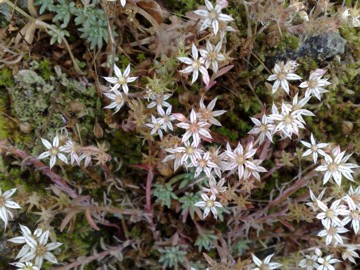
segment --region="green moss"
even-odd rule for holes
[[[50,61],[47,59],[45,59],[38,63],[38,69],[39,73],[44,80],[49,80],[51,76],[53,73],[52,69],[52,65]]]
[[[283,37],[282,41],[276,47],[282,51],[283,51],[286,49],[290,49],[291,51],[295,51],[298,49],[299,45],[299,40],[296,36],[288,34],[285,34]]]
[[[12,73],[10,69],[5,68],[0,70],[0,87],[3,86],[3,87],[14,86],[14,82]]]
[[[4,113],[6,113],[5,102],[4,98],[0,98],[0,140],[3,140],[9,138],[9,120]]]

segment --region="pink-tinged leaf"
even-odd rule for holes
[[[211,81],[207,87],[204,89],[207,91],[211,89],[217,82],[215,81]]]
[[[74,220],[76,219],[76,215],[81,212],[79,211],[81,210],[74,210],[70,212],[65,216],[65,217],[62,222],[60,226],[60,231],[62,232],[70,221],[74,219]],[[70,225],[70,227],[69,230],[71,227]]]
[[[132,164],[134,165],[130,165],[130,167],[133,167],[142,169],[146,171],[149,171],[149,165],[147,164]]]
[[[173,113],[172,116],[174,116],[175,119],[181,122],[188,122],[188,120],[183,114],[179,113]]]
[[[101,229],[96,225],[96,224],[92,218],[89,210],[87,209],[85,212],[85,216],[90,226],[94,229],[98,231]]]
[[[200,135],[201,139],[204,141],[211,143],[213,140],[210,138]]]
[[[280,222],[292,232],[296,231],[294,230],[296,229],[292,226],[294,225],[292,225],[288,222],[284,220],[280,220]]]
[[[210,81],[213,81],[219,77],[225,74],[229,71],[234,67],[234,65],[231,65],[224,67],[220,69],[217,73],[213,74]]]

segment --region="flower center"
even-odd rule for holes
[[[311,80],[307,83],[309,84],[309,88],[316,88],[318,83],[316,80]]]
[[[334,218],[335,214],[333,210],[332,209],[328,209],[326,212],[326,217],[331,219]]]
[[[186,148],[186,153],[190,155],[194,154],[194,152],[195,152],[193,147],[190,146]]]
[[[209,207],[213,207],[214,205],[214,200],[207,200],[206,204],[208,208]]]
[[[213,20],[217,19],[218,15],[219,14],[215,11],[211,11],[209,14],[209,18],[212,20]]]
[[[268,265],[261,265],[260,270],[269,270],[270,269]]]
[[[336,163],[332,162],[334,163],[330,163],[328,167],[329,171],[333,172],[337,170],[337,166],[338,167]]]
[[[199,167],[203,168],[204,167],[207,165],[207,161],[204,159],[202,159],[198,161]]]
[[[59,151],[58,152],[58,148],[51,148],[49,151],[52,156],[57,155]]]
[[[284,72],[280,72],[277,76],[278,79],[281,80],[286,80],[286,75],[288,75]]]
[[[36,251],[36,255],[40,257],[43,257],[47,251],[47,248],[44,247],[46,246],[40,245],[38,247],[37,245]]]
[[[210,53],[209,51],[208,58],[209,60],[214,61],[217,59],[217,55],[215,51],[211,51]]]
[[[115,103],[118,104],[122,104],[123,102],[123,97],[121,96],[116,96],[114,100]]]
[[[306,265],[310,267],[311,266],[313,266],[313,260],[309,259],[306,260]]]
[[[316,145],[315,145],[311,146],[312,153],[313,152],[317,152],[318,148]]]
[[[194,60],[192,64],[192,68],[195,70],[198,70],[201,66],[201,65],[200,61],[196,60]]]
[[[155,123],[154,126],[155,129],[160,129],[161,127],[160,123]]]
[[[161,103],[162,105],[163,99],[162,97],[158,97],[157,99],[156,97],[156,103],[160,105]]]
[[[335,227],[330,227],[330,229],[328,231],[329,235],[333,236],[337,234],[337,231]]]
[[[286,125],[290,125],[292,122],[292,120],[291,115],[287,114],[284,118],[284,122]]]
[[[0,207],[2,207],[5,203],[5,198],[0,196]]]
[[[243,165],[245,161],[245,157],[243,155],[240,155],[236,156],[236,161],[239,165]]]
[[[127,84],[127,82],[126,78],[122,77],[121,76],[118,80],[119,84],[123,85]]]
[[[268,129],[267,125],[264,124],[260,126],[260,130],[263,132],[266,132]]]
[[[208,120],[209,119],[212,117],[212,113],[211,111],[207,109],[203,109],[201,112],[201,115],[203,118]]]
[[[191,123],[189,129],[193,134],[198,133],[199,129],[199,125],[196,123]]]

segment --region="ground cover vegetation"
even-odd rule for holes
[[[357,1],[205,0],[76,0],[0,0],[0,269],[49,269],[180,269],[203,270],[293,269],[320,270],[353,269],[359,263],[360,197],[359,166],[360,142],[360,11]]]

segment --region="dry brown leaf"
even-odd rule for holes
[[[156,57],[164,53],[167,56],[175,56],[178,52],[178,44],[180,40],[185,40],[194,34],[188,29],[194,25],[194,21],[190,21],[186,22],[176,16],[170,16],[169,18],[171,22],[170,24],[161,23],[158,28],[156,32],[157,34],[149,46],[150,50],[154,51]]]
[[[159,24],[163,22],[163,16],[164,18],[163,12],[159,4],[152,0],[143,0],[138,2],[137,1],[137,6],[143,9],[144,10],[154,18]]]

